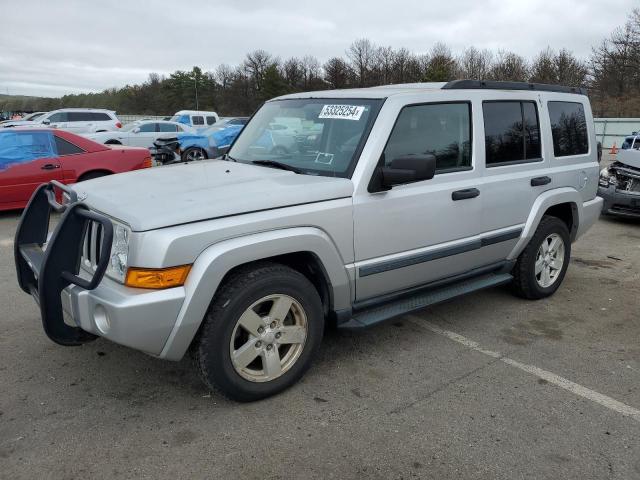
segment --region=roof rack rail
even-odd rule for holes
[[[466,80],[454,80],[445,84],[441,89],[480,89],[503,90],[521,90],[542,91],[579,94],[586,95],[586,89],[581,87],[574,87],[548,84],[524,82],[504,81]]]

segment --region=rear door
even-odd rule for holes
[[[496,240],[492,242],[486,242],[482,249],[484,257],[491,262],[505,260],[516,244],[536,198],[547,189],[553,187],[549,170],[549,160],[544,158],[541,138],[540,115],[542,104],[533,94],[519,98],[513,95],[511,99],[485,97],[480,104],[482,111],[482,133],[485,143],[483,151],[478,153],[484,161],[481,167],[483,179],[483,210],[481,214],[483,234]]]
[[[52,133],[48,131],[14,131],[0,133],[0,204],[5,208],[20,208],[25,205],[38,185],[54,180],[62,181],[62,170],[60,160],[57,155]]]

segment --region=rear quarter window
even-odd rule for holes
[[[548,108],[552,133],[554,152],[555,157],[569,156],[587,154],[589,149],[588,137],[584,107],[581,103],[575,102],[566,102],[552,101],[548,103]]]
[[[76,154],[85,152],[84,150],[70,142],[56,135],[54,137],[58,156],[63,156]]]

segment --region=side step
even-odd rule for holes
[[[513,279],[512,275],[507,273],[487,274],[445,286],[423,291],[408,297],[399,299],[353,314],[351,319],[345,323],[339,325],[339,328],[349,330],[367,328],[398,316],[402,315],[476,291],[508,283]]]

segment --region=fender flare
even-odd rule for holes
[[[582,211],[583,201],[582,197],[578,191],[569,187],[564,187],[545,191],[539,195],[534,202],[520,238],[507,258],[509,260],[515,260],[525,248],[533,236],[545,212],[552,206],[565,203],[569,203],[572,207],[573,217],[573,227],[570,233],[572,242],[577,238],[579,228],[582,218]]]
[[[173,328],[159,356],[169,360],[180,360],[188,349],[200,326],[213,297],[224,277],[232,269],[243,264],[285,254],[301,252],[310,252],[318,258],[330,283],[334,309],[350,308],[351,294],[350,281],[341,256],[333,241],[326,232],[314,227],[296,227],[275,230],[228,239],[212,245],[203,250],[194,263],[185,284],[185,299]]]

